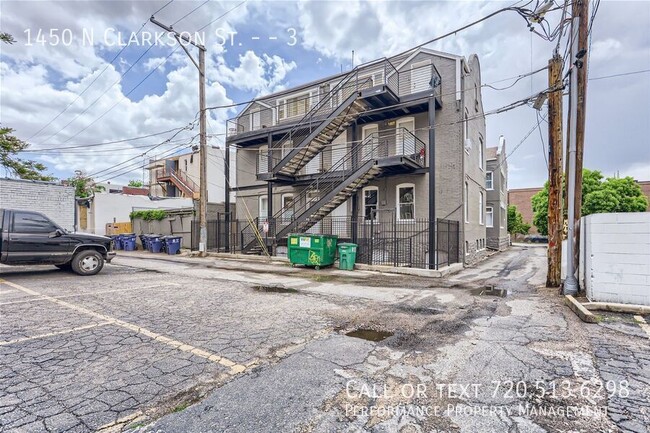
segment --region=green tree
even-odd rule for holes
[[[648,208],[648,200],[643,194],[638,184],[631,177],[621,178],[610,178],[603,180],[603,174],[596,170],[583,169],[583,176],[581,212],[583,216],[595,213],[618,212],[642,212]],[[543,235],[548,235],[548,182],[546,182],[543,189],[532,197],[531,202],[534,214],[533,223]],[[567,219],[567,210],[564,208],[564,218]]]
[[[106,190],[102,185],[96,185],[93,179],[87,176],[81,171],[76,171],[75,176],[69,178],[63,182],[64,184],[75,187],[75,196],[78,198],[85,198],[90,197],[96,193]]]
[[[15,42],[15,41],[11,35],[5,32],[0,32],[0,41],[10,44],[16,43]]]
[[[142,181],[138,180],[131,180],[127,183],[129,187],[140,188],[144,185]]]
[[[508,208],[507,223],[508,221],[508,231],[511,235],[518,234],[527,234],[530,228],[530,224],[524,223],[522,214],[517,210],[516,206],[512,205],[509,205]]]
[[[18,153],[26,149],[29,145],[25,142],[12,135],[13,129],[4,127],[0,129],[0,166],[4,167],[13,175],[21,179],[47,181],[52,181],[57,179],[51,175],[42,173],[48,168],[41,163],[31,160],[26,160],[16,157]]]

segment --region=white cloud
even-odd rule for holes
[[[157,68],[157,72],[164,73],[165,71],[165,65],[163,64],[165,61],[165,57],[153,57],[148,59],[143,63],[143,67],[146,72],[149,72]]]
[[[259,95],[274,92],[282,89],[282,83],[288,72],[294,70],[297,66],[293,60],[288,62],[276,55],[271,56],[264,54],[260,57],[253,51],[249,50],[244,54],[239,56],[239,65],[233,68],[229,68],[222,57],[218,57],[218,74],[223,82],[240,89],[256,92]]]

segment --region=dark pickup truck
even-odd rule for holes
[[[0,209],[0,264],[9,265],[53,265],[61,269],[70,270],[82,276],[94,275],[101,271],[105,262],[109,262],[116,255],[113,251],[111,238],[88,234],[70,233],[60,227],[41,213],[29,211]]]

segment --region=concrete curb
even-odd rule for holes
[[[625,313],[641,315],[650,315],[650,306],[631,304],[608,303],[606,302],[588,302],[583,304],[582,304],[587,310],[606,311],[620,313]]]
[[[597,323],[598,321],[597,317],[588,310],[571,295],[565,295],[565,302],[570,309],[584,322],[589,323]]]
[[[443,278],[447,276],[461,271],[463,268],[463,263],[457,263],[435,270],[415,268],[397,267],[377,265],[355,264],[355,270],[371,271],[375,272],[407,275],[432,278]],[[205,257],[217,258],[225,260],[250,262],[271,264],[272,263],[289,265],[289,260],[285,257],[265,256],[238,254],[208,252]],[[188,253],[184,252],[179,257],[196,258],[200,257],[198,251],[192,251]],[[166,260],[173,260],[173,256],[168,256]],[[158,257],[150,257],[155,260]]]

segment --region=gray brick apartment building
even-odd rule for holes
[[[272,254],[284,254],[287,234],[304,232],[333,234],[359,244],[358,261],[366,263],[431,268],[457,262],[471,264],[484,255],[487,246],[486,213],[485,123],[482,106],[480,65],[477,55],[466,57],[419,48],[397,56],[365,63],[352,70],[256,99],[228,124],[227,145],[236,149],[237,171],[237,227],[232,236],[239,250],[245,253],[261,253],[263,243]],[[435,178],[435,191],[429,187]]]

